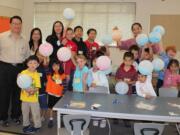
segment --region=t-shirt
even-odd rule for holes
[[[180,84],[180,74],[172,74],[170,70],[168,69],[166,69],[164,79],[163,87],[177,87],[178,85],[179,82]]]
[[[25,71],[24,69],[21,73],[21,74],[25,74],[31,77],[33,82],[32,83],[32,87],[35,88],[41,88],[40,77],[40,75],[37,71],[33,72],[32,72],[27,69]],[[24,102],[38,102],[39,91],[36,91],[35,94],[31,95],[28,94],[30,93],[25,92],[27,91],[22,89],[21,91],[20,100]]]
[[[118,69],[116,73],[116,79],[119,79],[124,80],[122,81],[129,79],[127,80],[136,81],[137,79],[137,72],[134,66],[132,65],[130,69],[127,71],[124,70],[124,66],[125,66],[123,62]],[[128,94],[132,94],[132,85],[129,85],[129,89]]]
[[[145,97],[148,93],[148,95],[156,97],[156,94],[152,85],[151,79],[147,78],[145,82],[143,83],[142,83],[139,81],[136,82],[136,91],[138,96]]]
[[[89,67],[85,66],[81,69],[77,66],[74,74],[73,85],[73,89],[74,91],[83,92],[83,75],[87,73],[88,73],[88,68]]]
[[[58,97],[61,97],[63,94],[64,87],[63,86],[63,82],[66,78],[66,75],[64,74],[54,74],[52,75],[47,75],[46,91],[48,94]]]
[[[87,40],[86,39],[85,43],[88,49],[88,55],[90,59],[93,59],[95,57],[96,53],[96,52],[99,48],[99,47],[98,43],[94,42],[92,43]]]
[[[63,62],[63,66],[65,74],[70,75],[71,71],[74,71],[75,69],[76,68],[71,59],[66,62]],[[64,44],[64,47],[66,47],[70,48],[71,51],[76,53],[77,51],[77,46],[73,41],[69,40],[68,40],[65,46]]]
[[[77,54],[80,55],[84,55],[87,59],[88,57],[88,50],[86,44],[84,43],[82,37],[79,41],[75,38],[74,37],[72,41],[77,45]]]
[[[87,83],[89,86],[90,87],[92,83],[95,83],[97,87],[98,86],[103,86],[107,88],[109,91],[109,83],[107,78],[105,74],[103,74],[105,73],[99,70],[95,72],[94,73],[93,69],[90,69],[88,73],[87,82]]]

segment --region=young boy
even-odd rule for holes
[[[138,81],[136,83],[136,89],[137,95],[143,97],[147,99],[149,99],[153,97],[156,97],[156,94],[152,85],[151,79],[150,79],[145,75],[143,75],[139,73],[138,76]]]
[[[134,57],[132,53],[130,52],[125,52],[124,56],[123,57],[123,62],[118,69],[116,73],[116,77],[117,81],[122,81],[126,82],[129,86],[129,88],[128,95],[132,94],[132,85],[135,84],[135,83],[137,79],[137,72],[133,65]]]
[[[86,92],[87,90],[87,81],[86,83],[88,72],[88,67],[85,65],[87,61],[85,56],[83,55],[78,55],[77,58],[77,64],[76,69],[74,74],[73,85],[73,91],[80,92]]]
[[[41,127],[41,123],[40,108],[38,100],[39,90],[41,88],[40,77],[39,72],[38,74],[37,69],[39,65],[39,61],[37,57],[35,56],[30,56],[27,60],[27,69],[22,71],[21,74],[25,74],[31,77],[33,81],[31,88],[26,89],[22,89],[21,93],[20,98],[22,102],[22,106],[23,124],[23,132],[26,133],[33,133],[38,131]],[[29,114],[31,113],[32,115],[34,126],[31,126],[30,121]]]

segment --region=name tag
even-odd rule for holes
[[[74,81],[76,83],[80,83],[80,78],[75,78]]]
[[[92,47],[92,50],[96,50],[96,47]]]
[[[42,77],[43,76],[42,73],[39,73],[39,76]]]
[[[62,84],[62,80],[58,79],[54,81],[56,82],[54,83],[58,84]]]
[[[60,45],[60,41],[58,39],[57,44],[59,47]]]
[[[83,54],[83,51],[78,51],[78,54]]]

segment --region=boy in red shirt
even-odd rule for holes
[[[71,28],[67,28],[66,32],[65,37],[62,41],[62,43],[64,47],[68,47],[71,50],[72,56],[70,60],[66,62],[63,62],[63,65],[64,73],[70,77],[67,79],[68,83],[68,90],[70,90],[71,92],[72,88],[72,82],[74,74],[74,72],[76,68],[74,62],[75,64],[75,56],[77,55],[76,51],[77,53],[77,45],[72,41],[73,35],[74,37],[73,29]]]
[[[97,33],[96,29],[91,28],[91,30],[90,28],[87,32],[88,38],[85,42],[86,45],[88,49],[88,54],[89,58],[91,61],[91,63],[93,58],[94,60],[97,51],[99,48],[99,44],[95,42],[95,40]]]
[[[134,85],[137,80],[137,72],[133,65],[134,57],[132,53],[130,52],[125,52],[124,56],[123,57],[123,62],[118,69],[116,73],[116,78],[118,81],[122,81],[126,82],[129,86],[129,90],[127,94],[129,95],[132,94],[132,85]]]

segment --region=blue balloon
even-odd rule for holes
[[[153,67],[152,63],[148,60],[144,60],[140,62],[138,66],[138,70],[141,74],[146,75],[151,75],[153,71]]]
[[[152,43],[159,43],[161,41],[161,37],[162,37],[160,33],[156,32],[151,32],[149,35],[149,41]]]
[[[129,87],[127,83],[123,82],[118,82],[115,87],[115,91],[119,94],[123,95],[128,93]]]
[[[25,74],[20,74],[17,78],[17,84],[21,89],[25,89],[25,90],[31,87],[32,83],[32,78],[29,76]]]
[[[104,45],[108,45],[112,43],[113,41],[112,36],[107,34],[108,35],[106,35],[102,38],[102,42]]]
[[[148,36],[145,34],[140,34],[136,37],[136,41],[139,47],[142,47],[147,44],[149,40],[148,41]]]
[[[158,25],[154,27],[152,31],[155,32],[162,34],[161,35],[162,37],[165,33],[165,30],[163,26],[159,25]]]

